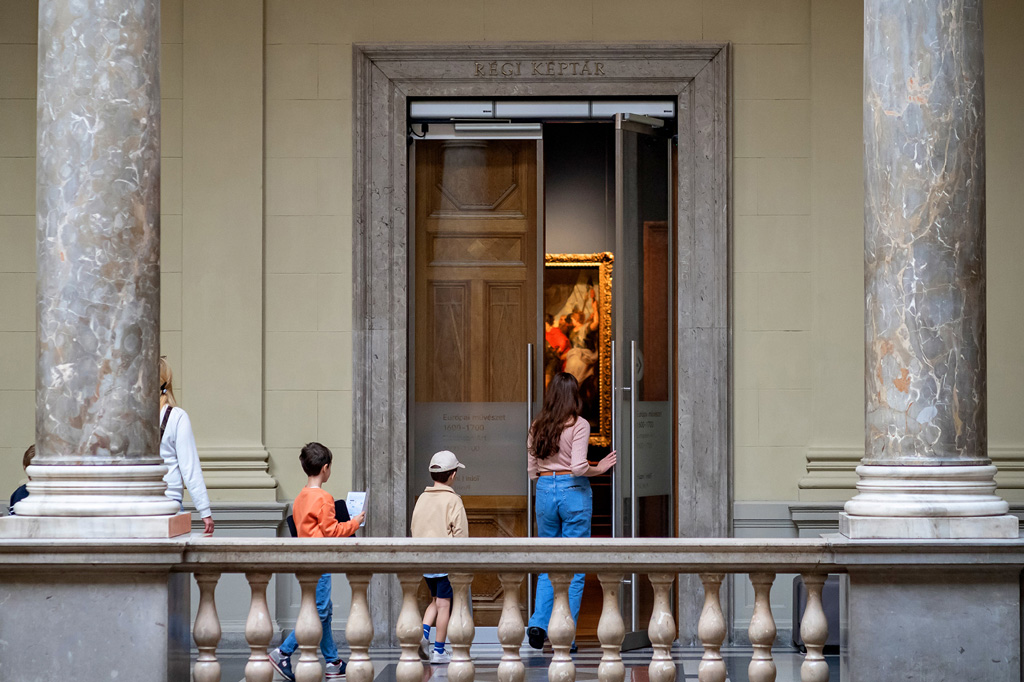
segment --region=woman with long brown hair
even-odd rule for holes
[[[183,488],[187,488],[192,500],[204,524],[204,534],[213,534],[214,527],[208,494],[203,477],[190,420],[186,412],[177,405],[173,390],[173,374],[165,357],[159,359],[159,371],[161,384],[160,403],[160,453],[168,470],[164,477],[167,487],[165,495],[181,504],[183,497]]]
[[[593,504],[589,477],[606,473],[617,462],[614,450],[593,466],[587,459],[590,431],[590,423],[581,416],[582,406],[577,379],[571,373],[561,372],[553,377],[546,391],[542,410],[531,426],[527,443],[529,479],[537,481],[535,506],[539,537],[590,537]],[[551,614],[553,599],[553,590],[547,574],[542,574],[538,581],[535,606],[527,631],[530,645],[537,650],[542,648]],[[585,573],[574,574],[569,589],[569,601],[573,620],[577,623],[583,592]]]

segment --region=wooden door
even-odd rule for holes
[[[415,169],[415,401],[420,402],[523,402],[527,400],[526,349],[536,338],[537,189],[536,140],[437,140],[417,142]],[[464,496],[472,537],[522,537],[526,535],[526,498],[522,495]],[[503,592],[495,575],[479,575],[473,584],[475,622],[482,626],[497,626]],[[525,481],[525,432],[521,451],[504,456],[521,457]]]

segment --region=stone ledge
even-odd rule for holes
[[[853,516],[841,511],[839,515],[839,533],[851,539],[1017,539],[1020,535],[1018,518],[1012,514],[978,517],[881,517]]]
[[[11,516],[0,519],[0,538],[14,539],[163,539],[188,535],[191,530],[191,516],[187,511],[168,516],[130,517],[45,517]]]

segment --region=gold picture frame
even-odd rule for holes
[[[544,387],[556,371],[569,371],[579,379],[584,403],[584,415],[591,424],[590,445],[606,447],[611,445],[611,396],[612,274],[614,255],[609,252],[587,254],[546,254],[543,287],[543,311],[545,323],[544,362]]]

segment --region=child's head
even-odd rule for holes
[[[325,446],[316,442],[312,442],[305,445],[302,449],[299,456],[300,463],[307,476],[315,476],[320,475],[325,466],[331,465],[333,456],[330,450]]]
[[[428,469],[431,477],[433,481],[441,483],[449,483],[459,469],[466,466],[459,462],[453,452],[447,450],[443,450],[436,453],[431,460]]]
[[[34,443],[28,447],[24,453],[23,458],[23,468],[27,469],[27,468],[31,463],[35,455],[35,445]]]

